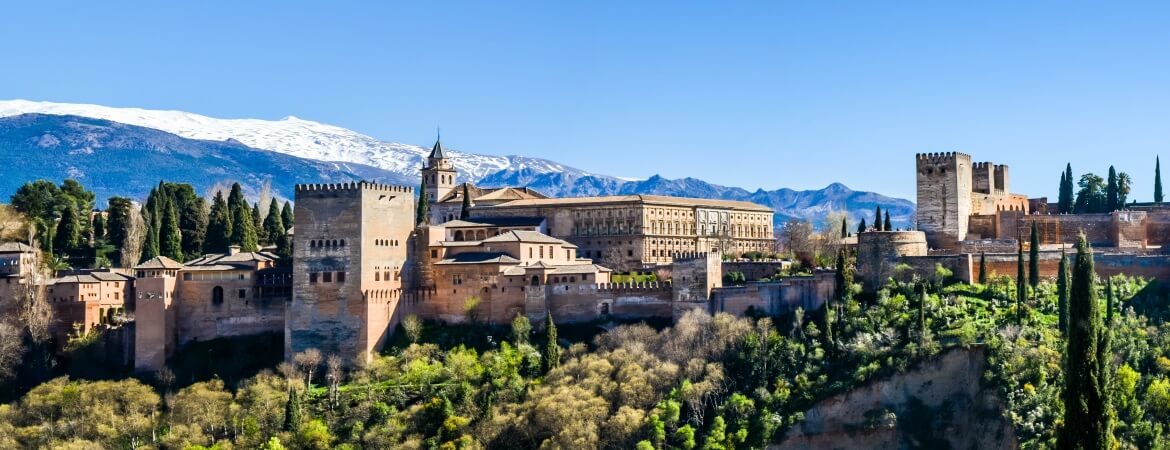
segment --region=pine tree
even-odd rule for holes
[[[1022,241],[1019,241],[1018,246],[1017,265],[1016,290],[1017,325],[1022,325],[1024,314],[1024,307],[1023,300],[1026,296],[1026,277],[1024,261],[1024,255]]]
[[[77,250],[81,242],[81,225],[78,212],[75,206],[71,202],[66,202],[62,210],[60,219],[56,225],[56,231],[53,237],[53,249],[56,254],[67,255]]]
[[[120,197],[111,197],[108,201],[106,226],[107,230],[107,241],[112,245],[120,250],[124,246],[130,218],[132,203],[128,198]]]
[[[231,234],[230,245],[237,245],[241,247],[241,251],[248,252],[258,251],[258,241],[251,210],[248,206],[238,183],[233,183],[228,199],[228,206],[231,216]]]
[[[416,212],[416,224],[421,225],[429,224],[428,215],[429,217],[429,200],[426,194],[426,189],[425,178],[420,184]]]
[[[1062,336],[1067,337],[1068,325],[1068,307],[1070,291],[1068,259],[1066,254],[1062,250],[1061,259],[1059,263],[1057,285],[1058,302],[1057,306],[1058,318],[1058,328]]]
[[[1111,435],[1110,407],[1106,390],[1107,374],[1103,372],[1103,355],[1100,351],[1104,332],[1096,293],[1093,257],[1085,236],[1081,234],[1078,239],[1076,259],[1073,268],[1069,309],[1069,325],[1065,356],[1064,417],[1063,425],[1058,433],[1057,447],[1064,449],[1110,449]]]
[[[203,248],[203,253],[214,253],[219,254],[226,253],[230,244],[232,232],[232,227],[230,209],[223,196],[222,192],[217,192],[213,200],[209,214],[206,237],[204,241]]]
[[[253,229],[255,230],[258,244],[263,243],[267,244],[271,243],[265,229],[263,219],[260,212],[258,202],[254,202],[251,212],[251,216],[253,221]]]
[[[159,254],[180,262],[184,261],[184,257],[182,251],[182,241],[178,215],[175,205],[170,201],[164,197],[157,205],[162,216],[160,223],[159,240]]]
[[[1120,209],[1120,198],[1118,180],[1118,175],[1113,165],[1109,167],[1106,191],[1106,212],[1112,212]]]
[[[292,207],[289,201],[286,201],[283,206],[281,211],[281,215],[282,223],[285,228],[285,232],[287,235],[288,230],[293,227],[294,220],[293,211]]]
[[[882,212],[879,204],[875,210],[875,218],[874,227],[876,231],[883,231],[882,224]]]
[[[1154,184],[1154,201],[1159,204],[1163,202],[1163,196],[1162,183],[1160,173],[1160,157],[1156,157],[1155,177]]]
[[[99,212],[95,214],[93,222],[93,238],[95,242],[104,241],[106,236],[106,221],[105,214]]]
[[[981,252],[980,255],[979,266],[978,283],[984,286],[987,282],[987,275],[986,256],[985,252]]]
[[[865,218],[862,218],[858,226],[857,231],[859,234],[865,232],[867,229],[867,224]]]
[[[142,247],[140,263],[154,258],[160,255],[159,238],[158,229],[150,224],[154,222],[153,214],[149,211],[143,211],[143,216],[146,226],[145,238]]]
[[[890,215],[888,210],[886,210],[884,219],[883,228],[884,231],[894,231],[893,227],[892,227]]]
[[[1029,257],[1029,276],[1028,281],[1033,290],[1037,288],[1040,281],[1039,252],[1040,246],[1038,229],[1036,221],[1032,221],[1031,226],[1030,240]]]
[[[286,402],[284,419],[283,430],[287,432],[295,433],[299,432],[303,420],[302,415],[298,391],[296,388],[290,389],[288,398]]]
[[[263,222],[264,235],[268,238],[268,243],[277,246],[278,250],[283,246],[287,238],[280,211],[280,206],[276,199],[273,197],[268,208],[268,213]]]
[[[468,185],[465,183],[463,186],[463,194],[461,210],[460,216],[460,220],[465,220],[469,219],[469,210],[471,206],[471,199],[469,193]]]
[[[546,318],[546,340],[547,340],[544,358],[546,372],[547,372],[559,367],[561,349],[557,341],[557,329],[550,310]]]

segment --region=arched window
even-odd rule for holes
[[[463,233],[461,230],[457,230],[454,234],[454,240],[457,241],[462,241],[463,239]]]
[[[531,284],[532,286],[536,286],[540,285],[540,281],[539,276],[535,275],[533,275],[531,279]]]
[[[219,286],[215,286],[212,291],[212,305],[220,305],[224,302],[223,295],[223,288]]]

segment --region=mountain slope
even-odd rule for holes
[[[315,161],[249,147],[236,142],[201,141],[183,138],[163,131],[86,117],[27,114],[0,118],[0,167],[8,168],[0,179],[0,193],[6,198],[25,182],[41,178],[58,181],[66,177],[75,178],[94,191],[100,202],[114,194],[142,199],[161,180],[190,182],[198,192],[205,192],[217,183],[237,180],[247,189],[255,189],[269,179],[275,192],[284,197],[292,197],[291,187],[297,183],[333,183],[365,179],[400,184],[414,183],[385,170],[359,164]]]

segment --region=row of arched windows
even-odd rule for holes
[[[336,248],[345,247],[346,243],[344,239],[338,240],[332,240],[318,239],[316,240],[310,240],[310,248]]]
[[[375,245],[380,246],[399,246],[400,241],[396,240],[376,239],[375,241]]]

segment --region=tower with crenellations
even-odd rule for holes
[[[399,305],[411,262],[410,241],[415,228],[414,219],[415,193],[413,188],[364,182],[297,185],[295,195],[296,230],[294,234],[292,300],[286,309],[285,330],[285,358],[310,348],[317,348],[325,354],[335,354],[347,361],[368,356],[381,347],[401,318]]]
[[[973,168],[970,155],[957,152],[946,152],[916,154],[917,208],[917,229],[925,232],[927,241],[931,248],[952,248],[966,237],[972,204],[973,179],[979,179],[986,186],[995,178],[991,170],[975,178]]]

